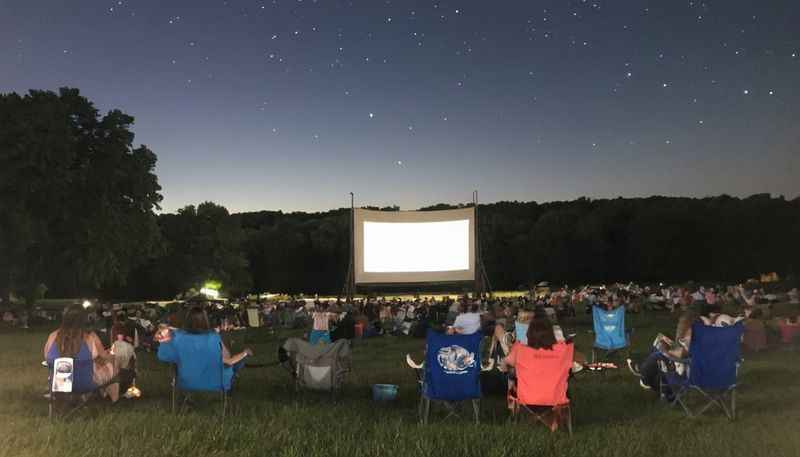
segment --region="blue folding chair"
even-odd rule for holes
[[[48,416],[51,420],[57,415],[58,403],[62,400],[71,403],[70,407],[64,417],[66,417],[85,406],[89,396],[97,392],[99,388],[93,381],[93,364],[90,353],[83,343],[80,352],[75,358],[61,357],[48,358],[49,380],[49,409]],[[88,356],[83,358],[84,353]]]
[[[615,353],[622,350],[628,350],[630,341],[630,336],[625,327],[625,306],[620,306],[612,310],[607,310],[594,305],[592,308],[595,339],[592,351],[592,363],[598,362],[598,352],[603,351],[602,360],[606,360]]]
[[[515,322],[514,331],[515,329],[515,341],[525,345],[527,345],[527,332],[529,327],[529,323]]]
[[[713,406],[719,406],[730,420],[736,420],[736,393],[738,369],[741,362],[741,339],[744,332],[744,326],[741,322],[729,327],[712,327],[698,322],[693,324],[688,358],[678,359],[663,352],[664,360],[660,365],[661,373],[661,395],[672,404],[679,404],[689,417],[699,416]],[[705,402],[691,407],[688,396],[690,392],[697,392]],[[678,369],[680,363],[685,368],[681,373]]]
[[[86,343],[82,342],[78,353],[73,357],[62,357],[56,344],[52,345],[46,356],[46,363],[49,373],[49,390],[48,394],[49,404],[48,418],[52,419],[59,415],[60,410],[64,410],[63,419],[84,407],[91,398],[99,394],[101,390],[113,384],[119,383],[119,374],[104,384],[98,386],[94,381],[94,365],[91,351]]]
[[[460,407],[467,402],[471,403],[475,423],[479,423],[481,390],[480,383],[481,362],[480,357],[480,347],[482,336],[480,332],[469,335],[447,335],[428,329],[426,355],[423,376],[420,380],[421,394],[419,407],[420,423],[428,424],[432,402],[440,403],[446,408],[448,413],[445,419],[460,416]]]
[[[175,330],[170,341],[160,344],[157,355],[159,360],[174,364],[172,383],[172,413],[177,412],[178,398],[183,394],[182,408],[185,404],[191,392],[210,392],[219,393],[222,403],[222,416],[225,416],[228,400],[228,393],[231,389],[234,372],[233,367],[224,365],[222,354],[222,341],[218,333],[212,331],[203,333],[191,333]]]

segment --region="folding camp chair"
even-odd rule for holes
[[[217,332],[208,332],[196,334],[175,330],[170,341],[160,343],[158,351],[158,359],[173,364],[171,408],[173,413],[177,413],[179,401],[183,410],[192,392],[211,392],[219,394],[222,404],[222,417],[225,417],[228,404],[228,394],[231,388],[234,374],[234,368],[223,363],[222,340]]]
[[[741,359],[740,341],[745,329],[741,322],[732,326],[724,327],[713,327],[697,323],[693,324],[689,358],[677,359],[666,353],[662,353],[663,359],[660,365],[662,375],[661,382],[661,395],[672,404],[679,404],[689,417],[699,416],[713,406],[719,406],[730,420],[734,420],[736,416],[736,393],[738,369]],[[689,392],[697,392],[706,402],[696,406],[689,405]]]
[[[529,413],[536,420],[548,426],[552,424],[545,419],[549,415],[555,415],[555,424],[565,423],[568,433],[572,436],[572,413],[570,401],[567,395],[568,380],[573,363],[574,347],[573,343],[557,343],[551,350],[535,349],[517,342],[512,350],[514,354],[516,380],[510,383],[507,397],[512,420],[518,421],[523,411]]]
[[[104,385],[96,385],[94,381],[94,365],[89,348],[86,344],[82,344],[78,354],[74,357],[59,357],[56,350],[52,347],[47,357],[46,365],[49,371],[48,416],[51,420],[57,415],[62,404],[67,404],[66,413],[61,417],[67,417],[85,406],[91,398],[100,393],[102,389],[119,382],[119,377],[115,376]]]
[[[247,318],[249,327],[256,328],[261,327],[260,311],[257,307],[247,307]]]
[[[50,372],[49,382],[48,409],[48,416],[51,420],[58,414],[58,403],[69,403],[69,408],[63,417],[66,417],[85,406],[88,399],[97,389],[92,380],[92,360],[81,360],[65,357],[59,357],[48,363],[48,368]]]
[[[527,344],[527,333],[530,323],[515,322],[514,328],[515,336],[515,341],[523,344]]]
[[[630,342],[630,333],[625,331],[625,306],[620,306],[612,310],[606,310],[594,305],[592,308],[593,320],[593,327],[595,335],[595,339],[592,351],[592,363],[609,360],[608,359],[619,351],[628,351]],[[598,358],[598,352],[602,352],[601,357]],[[630,354],[625,354],[626,359]]]
[[[351,356],[350,341],[346,339],[341,339],[331,344],[321,345],[312,345],[306,341],[298,338],[288,338],[281,348],[286,355],[281,360],[282,364],[292,375],[296,390],[307,389],[311,390],[328,391],[333,395],[342,388],[345,378],[351,367]]]
[[[465,404],[471,404],[474,423],[479,423],[481,390],[480,383],[481,362],[480,347],[482,336],[479,332],[471,335],[450,335],[439,333],[433,330],[428,330],[426,338],[427,343],[425,363],[416,372],[420,389],[420,399],[418,411],[421,424],[428,424],[432,402],[441,403],[447,410],[446,420],[452,417],[460,417]]]

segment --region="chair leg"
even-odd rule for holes
[[[221,394],[222,404],[222,419],[224,420],[226,415],[227,403],[227,395],[225,391],[223,390]]]
[[[573,433],[572,428],[572,422],[571,405],[567,405],[566,410],[566,420],[567,430],[570,437],[572,437]]]
[[[478,424],[480,423],[480,399],[472,399],[472,404],[474,416],[475,423]]]
[[[430,409],[431,405],[431,400],[425,397],[424,402],[424,410],[423,421],[423,425],[427,425],[429,420]]]
[[[731,416],[730,418],[733,422],[736,418],[736,388],[731,389]]]
[[[172,404],[172,414],[176,414],[177,412],[178,393],[177,382],[177,365],[172,365],[172,378],[171,382],[172,386],[172,398],[171,396]]]
[[[679,394],[676,393],[675,402],[679,404],[682,408],[687,416],[688,417],[694,417],[695,415],[686,402],[683,397],[688,392],[684,390]]]

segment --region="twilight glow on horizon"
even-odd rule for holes
[[[591,197],[747,195],[768,192],[794,198],[800,195],[800,89],[800,4],[796,1],[636,1],[550,0],[546,1],[254,0],[124,0],[102,1],[6,0],[0,6],[0,93],[75,86],[103,112],[116,107],[135,117],[136,144],[144,143],[157,154],[164,212],[210,199],[234,212],[263,210],[314,211],[348,206],[351,190],[358,205],[399,205],[402,209],[470,201],[472,189],[479,189],[481,202],[508,200],[544,201]]]

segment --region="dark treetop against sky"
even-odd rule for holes
[[[248,0],[0,0],[0,92],[77,87],[103,111],[116,107],[136,117],[136,143],[145,143],[158,154],[165,211],[209,199],[236,211],[266,209],[315,210],[346,206],[352,190],[359,204],[399,205],[406,210],[433,203],[469,201],[472,189],[480,189],[481,201],[569,199],[584,195],[591,197],[775,193],[791,198],[800,194],[800,3],[796,0],[735,1],[531,0],[524,1]]]

